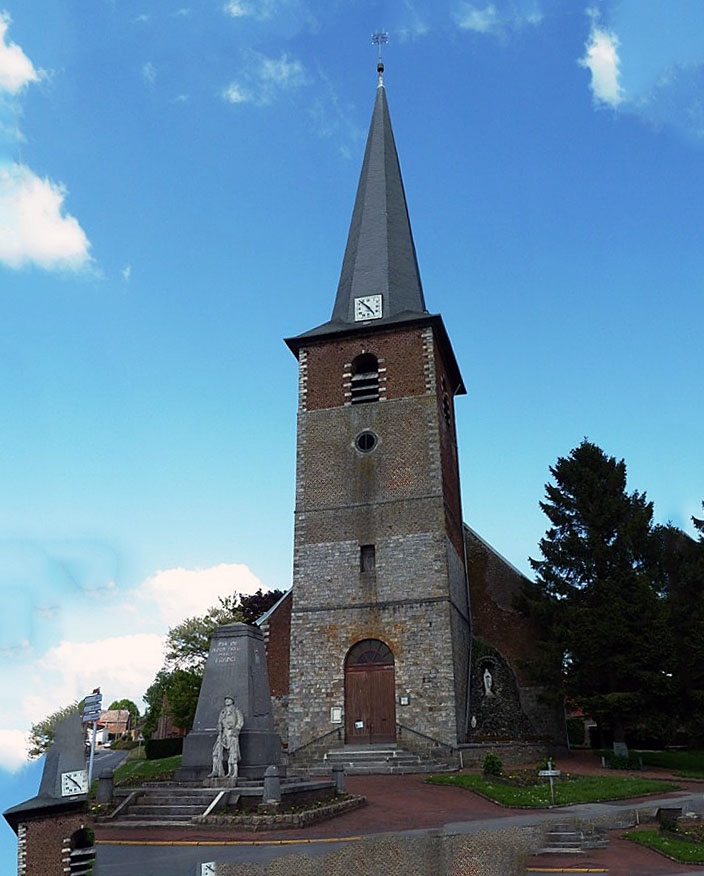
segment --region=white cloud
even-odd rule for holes
[[[148,84],[153,85],[156,79],[157,75],[157,70],[155,65],[151,61],[147,61],[149,62],[144,63],[141,70],[142,76]]]
[[[229,15],[236,18],[239,17],[244,17],[252,14],[250,8],[247,4],[240,2],[240,0],[229,0],[229,2],[225,4],[224,11]]]
[[[90,244],[85,233],[76,219],[64,211],[64,202],[67,192],[62,185],[37,176],[25,165],[14,164],[0,168],[0,261],[9,267],[17,269],[33,264],[46,270],[59,270],[78,271],[91,266]]]
[[[225,100],[231,103],[241,103],[248,102],[251,98],[248,92],[239,84],[235,82],[231,82],[223,91],[223,96]]]
[[[34,670],[46,685],[48,678],[53,680],[51,692],[52,704],[47,710],[46,694],[39,696],[32,691],[23,698],[23,709],[32,722],[39,720],[46,714],[82,697],[99,685],[109,700],[125,697],[132,699],[139,704],[142,695],[162,663],[163,658],[164,636],[153,633],[139,633],[130,635],[108,637],[89,642],[64,641],[48,650],[34,665]]]
[[[16,94],[24,88],[27,84],[39,81],[41,75],[34,67],[31,61],[17,44],[6,41],[7,33],[11,20],[10,16],[5,12],[0,11],[0,93],[4,91],[10,94]]]
[[[244,564],[221,564],[210,568],[193,570],[181,568],[171,569],[157,572],[142,584],[137,594],[139,599],[152,604],[167,625],[172,626],[187,617],[202,614],[210,607],[218,603],[218,597],[231,595],[235,592],[250,594],[263,587],[261,581]]]
[[[122,268],[121,273],[122,276],[125,281],[129,281],[131,277],[132,267],[129,263]]]
[[[250,102],[260,105],[271,103],[281,92],[297,88],[307,83],[307,77],[302,63],[296,59],[290,59],[286,53],[282,53],[278,58],[272,58],[253,52],[239,81],[232,81],[223,91],[223,98],[231,103],[241,103]]]
[[[95,598],[87,598],[85,587],[62,591],[61,611],[43,619],[41,634],[33,635],[31,644],[0,654],[0,768],[15,769],[25,760],[25,735],[33,723],[79,699],[99,685],[106,703],[126,696],[143,709],[142,696],[163,664],[165,636],[169,628],[187,617],[203,614],[222,597],[238,592],[249,594],[265,587],[245,564],[223,564],[201,569],[174,568],[157,572],[133,590],[120,592],[113,582],[91,591]],[[40,586],[38,593],[29,593],[29,605],[43,605]],[[17,685],[17,678],[22,678],[21,691]]]
[[[260,75],[263,82],[272,84],[278,87],[285,88],[298,87],[306,80],[301,62],[297,60],[289,60],[287,55],[284,53],[277,59],[261,57]]]
[[[0,768],[12,772],[17,771],[26,764],[27,734],[19,730],[6,730],[0,729]]]
[[[586,54],[578,63],[591,72],[591,89],[595,100],[613,107],[618,106],[624,99],[619,79],[620,74],[619,67],[620,63],[618,51],[619,41],[615,34],[599,26],[594,15],[591,30],[588,41],[585,46]]]
[[[491,4],[484,8],[479,8],[470,4],[464,4],[458,12],[457,19],[458,26],[462,29],[482,33],[486,33],[496,29],[500,22],[497,13],[496,7]]]
[[[276,13],[284,12],[286,7],[297,7],[297,0],[250,0],[228,0],[223,7],[224,12],[228,15],[234,18],[252,17],[258,20],[263,20],[270,19]]]
[[[455,22],[460,29],[482,34],[490,34],[501,37],[506,37],[510,32],[515,31],[527,25],[536,26],[542,21],[543,16],[538,5],[538,0],[498,0],[481,7],[469,2],[460,3],[455,14]]]

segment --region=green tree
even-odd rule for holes
[[[177,727],[187,730],[191,727],[194,717],[211,637],[215,627],[237,622],[252,623],[276,603],[284,595],[282,590],[263,591],[259,589],[253,594],[237,594],[219,599],[219,604],[210,608],[204,616],[188,618],[168,631],[165,664],[143,697],[147,705],[143,730],[145,736],[150,737],[156,728],[165,695],[172,721]]]
[[[210,639],[215,628],[222,625],[238,622],[251,624],[277,602],[284,592],[279,589],[263,592],[260,587],[254,594],[237,594],[219,599],[219,604],[210,608],[204,616],[188,618],[169,630],[166,646],[166,669],[190,669],[203,670],[209,649]]]
[[[547,625],[552,657],[560,656],[566,695],[594,718],[600,728],[613,734],[614,741],[623,742],[627,733],[651,735],[665,733],[670,692],[670,648],[659,574],[659,541],[654,535],[651,505],[643,494],[626,492],[626,463],[609,456],[586,439],[566,457],[561,457],[550,470],[555,483],[546,484],[546,500],[539,504],[552,524],[539,544],[543,559],[529,561],[537,574],[536,586],[526,593],[526,604]]]
[[[74,702],[63,708],[58,710],[31,726],[28,738],[27,753],[29,759],[35,759],[43,755],[55,739],[55,725],[73,713],[82,711],[83,705],[83,700]]]
[[[143,697],[147,705],[143,729],[144,735],[149,738],[154,733],[165,704],[173,725],[187,732],[193,723],[202,681],[202,671],[193,669],[177,669],[171,670],[161,669]]]
[[[676,646],[672,650],[671,670],[674,693],[673,711],[678,717],[678,729],[685,733],[688,743],[698,747],[704,744],[704,521],[692,518],[700,536],[697,542],[672,525],[658,528],[662,544],[662,559],[666,588],[667,622]]]

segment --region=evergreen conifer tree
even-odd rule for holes
[[[626,463],[609,456],[586,439],[566,457],[561,457],[550,470],[555,483],[546,484],[546,498],[540,505],[552,524],[539,544],[543,559],[529,561],[537,574],[536,586],[527,595],[526,603],[549,629],[547,656],[560,659],[566,695],[617,742],[625,741],[626,735],[662,733],[667,711],[668,678],[668,641],[663,604],[659,590],[657,540],[653,535],[652,506],[643,494],[626,492]]]

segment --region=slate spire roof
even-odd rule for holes
[[[369,328],[369,323],[356,322],[354,316],[354,302],[357,298],[381,294],[383,317],[374,321],[375,326],[417,319],[427,314],[398,158],[391,123],[383,78],[383,64],[379,63],[377,92],[336,297],[330,321],[287,341],[292,350],[300,346],[299,340],[362,327]]]
[[[369,333],[397,326],[431,326],[446,356],[449,375],[454,395],[466,392],[442,318],[428,313],[426,308],[398,158],[389,113],[383,77],[384,65],[379,61],[377,92],[337,291],[331,320],[285,341],[297,358],[301,348],[310,343],[358,333]],[[380,318],[355,320],[355,300],[380,295],[382,299],[382,314]]]
[[[423,314],[426,310],[399,162],[393,134],[383,79],[383,65],[380,64],[377,92],[333,313],[331,321],[354,322],[354,298],[382,293],[384,320],[406,314]]]

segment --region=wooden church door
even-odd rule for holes
[[[350,649],[345,662],[345,734],[347,744],[372,744],[396,742],[395,702],[395,675],[393,654],[386,644],[378,640],[367,639],[357,643]]]

